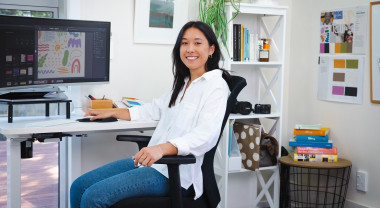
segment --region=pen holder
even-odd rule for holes
[[[113,104],[112,100],[108,99],[103,99],[105,100],[88,100],[87,103],[87,109],[102,109],[113,108]]]

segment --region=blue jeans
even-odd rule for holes
[[[130,158],[128,158],[112,162],[89,172],[81,176],[72,183],[70,191],[70,200],[71,208],[84,208],[109,207],[119,201],[126,198],[149,196],[168,196],[170,192],[169,187],[169,180],[163,175],[153,168],[149,167],[135,168],[134,161]],[[188,190],[182,189],[184,196],[194,195],[194,190],[191,186]]]

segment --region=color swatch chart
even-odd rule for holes
[[[364,64],[364,56],[349,56],[345,57],[337,56],[325,56],[320,58],[319,62],[318,81],[318,98],[322,100],[336,101],[341,102],[355,103],[359,104],[362,103],[363,80]]]

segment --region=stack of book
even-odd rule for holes
[[[294,130],[294,138],[289,141],[289,146],[293,147],[297,150],[290,154],[293,156],[294,161],[327,162],[337,162],[337,148],[333,146],[333,142],[329,138],[329,128],[324,128],[319,125],[296,125],[296,127]]]
[[[250,34],[250,31],[241,24],[233,24],[233,61],[258,61],[258,55],[259,45],[258,34]]]
[[[122,98],[121,102],[125,104],[128,108],[130,108],[134,106],[138,106],[142,105],[142,101],[140,101],[140,100],[136,98],[126,97],[122,97]]]
[[[140,100],[136,98],[126,97],[121,97],[123,98],[119,101],[117,101],[114,103],[115,107],[120,108],[127,108],[127,109],[132,107],[135,106],[139,106],[143,104],[144,103]]]

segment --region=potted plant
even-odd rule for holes
[[[228,23],[232,20],[238,15],[240,6],[240,0],[199,0],[199,11],[200,21],[204,22],[210,26],[214,31],[217,37],[220,42],[226,49],[230,56],[227,44],[228,28]],[[238,12],[235,12],[231,19],[227,20],[225,9],[225,4],[227,1],[231,3],[232,7]]]

